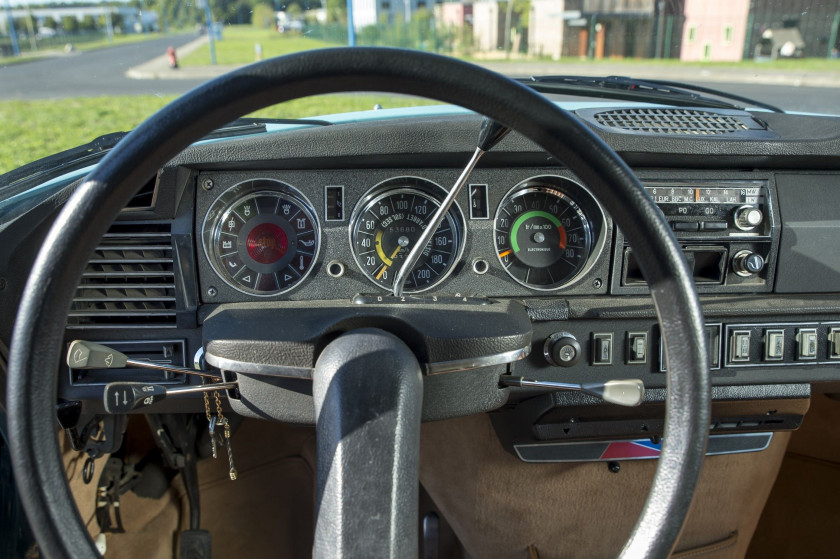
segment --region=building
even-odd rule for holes
[[[840,1],[786,0],[752,0],[747,24],[748,28],[743,46],[745,58],[754,56],[767,31],[783,29],[796,29],[804,44],[798,54],[805,57],[829,57],[833,49],[840,48]]]
[[[352,4],[353,26],[358,30],[367,26],[381,24],[392,24],[400,21],[405,22],[411,21],[411,16],[417,9],[424,9],[431,5],[431,0],[354,0]]]
[[[751,0],[685,0],[685,19],[682,37],[682,47],[679,58],[684,61],[740,61],[743,57]]]
[[[435,5],[435,16],[438,24],[445,26],[457,27],[470,26],[473,24],[473,4],[466,2],[448,2]]]
[[[505,12],[501,10],[498,2],[494,1],[478,1],[473,4],[473,40],[475,49],[482,52],[489,52],[504,49],[504,29],[505,25],[504,20]]]
[[[563,43],[564,31],[567,21],[575,17],[580,18],[580,12],[566,12],[564,0],[532,0],[529,21],[529,54],[539,57],[549,57],[554,60],[560,59],[563,54]]]

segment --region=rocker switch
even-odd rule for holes
[[[834,327],[830,329],[828,335],[828,352],[829,359],[834,359],[832,360],[840,359],[840,328]]]
[[[741,330],[739,331],[734,331],[731,337],[730,360],[732,362],[748,362],[750,358],[751,332],[748,330]]]
[[[613,333],[593,333],[593,352],[592,361],[593,365],[612,365],[613,338]]]

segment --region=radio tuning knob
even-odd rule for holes
[[[742,230],[748,231],[753,229],[762,223],[763,219],[763,214],[760,209],[752,206],[742,206],[735,211],[734,218],[735,226]]]
[[[735,254],[733,258],[733,268],[737,275],[744,277],[749,277],[760,272],[764,268],[765,262],[764,258],[761,255],[748,250],[742,250]]]

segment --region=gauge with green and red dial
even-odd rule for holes
[[[498,258],[509,275],[520,284],[536,290],[553,290],[562,288],[574,282],[586,268],[593,250],[593,231],[589,216],[562,184],[568,179],[552,176],[550,180],[533,179],[519,185],[506,195],[496,212],[494,232],[495,247]],[[569,180],[570,185],[580,186]]]

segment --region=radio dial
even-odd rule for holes
[[[744,231],[750,231],[762,223],[763,219],[763,214],[761,210],[752,206],[742,206],[735,211],[734,222],[738,228]]]

